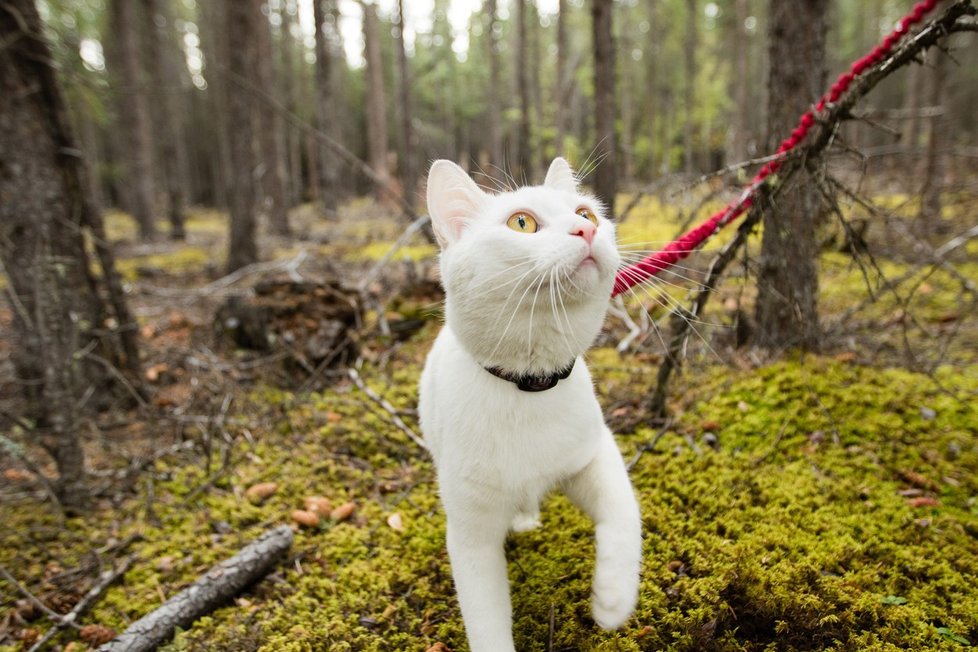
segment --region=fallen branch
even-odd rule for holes
[[[218,607],[267,574],[279,562],[293,542],[293,531],[287,526],[281,526],[267,532],[229,559],[215,566],[190,586],[168,600],[154,611],[139,619],[113,640],[99,648],[99,652],[138,652],[154,650],[169,639],[177,627],[188,628],[194,621]]]

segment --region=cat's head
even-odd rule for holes
[[[481,190],[461,167],[443,159],[434,163],[429,171],[427,198],[433,228],[441,247],[441,274],[446,293],[446,322],[479,364],[497,366],[518,373],[549,373],[564,366],[587,349],[600,330],[609,301],[619,260],[613,223],[605,217],[603,204],[579,190],[573,171],[565,160],[559,157],[552,162],[543,185],[494,194]]]

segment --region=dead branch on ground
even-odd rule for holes
[[[186,628],[199,618],[220,606],[266,575],[279,563],[293,542],[293,531],[287,526],[280,526],[263,534],[232,557],[216,565],[190,586],[168,600],[154,611],[139,619],[113,640],[99,648],[99,652],[140,652],[154,650],[169,639],[177,627]]]

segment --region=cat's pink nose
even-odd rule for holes
[[[592,243],[597,227],[589,221],[583,221],[582,223],[575,225],[571,231],[571,235],[583,237],[589,245]]]

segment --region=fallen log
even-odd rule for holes
[[[280,560],[293,542],[293,531],[287,526],[281,526],[267,532],[230,558],[216,565],[190,586],[168,600],[157,609],[136,621],[121,634],[111,641],[98,648],[98,652],[138,652],[154,650],[169,639],[177,627],[186,628],[200,617],[221,606],[248,586],[266,575]]]

